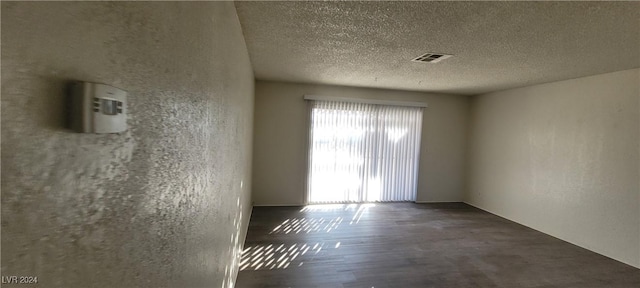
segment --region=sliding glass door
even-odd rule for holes
[[[308,203],[379,202],[392,201],[415,201],[416,195],[422,115],[422,108],[328,101],[311,101],[309,166],[308,173]]]

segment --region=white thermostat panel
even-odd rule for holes
[[[126,131],[127,127],[126,120],[126,91],[110,86],[102,84],[86,82],[74,82],[70,90],[71,106],[71,125],[74,130],[81,133],[117,133]]]

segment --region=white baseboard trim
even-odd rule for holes
[[[361,203],[338,203],[316,204],[303,204],[299,203],[295,204],[290,203],[282,204],[284,203],[272,204],[264,204],[254,203],[253,206],[256,207],[275,207],[279,206],[290,207],[301,207],[309,205],[321,205],[344,204],[363,204]],[[465,202],[461,200],[459,201],[414,201],[413,203],[421,204],[438,203],[465,203]],[[412,202],[401,201],[399,202],[365,202],[368,203],[378,204],[391,203],[410,203]]]
[[[415,203],[420,204],[438,203],[465,203],[465,202],[461,200],[459,201],[415,201]]]
[[[585,246],[575,242],[571,239],[566,238],[560,235],[550,233],[545,231],[544,228],[539,228],[531,226],[530,225],[491,211],[480,207],[466,201],[463,202],[463,203],[493,215],[509,221],[536,231],[547,235],[557,239],[588,250],[592,252],[603,256],[624,264],[640,269],[640,266],[638,266],[634,263],[626,261],[622,259],[613,258],[612,256],[606,255],[601,252],[593,250],[593,248]]]
[[[255,204],[252,206],[257,207],[272,207],[279,206],[294,207],[298,207],[307,206],[304,204],[294,204],[288,203],[290,204]]]

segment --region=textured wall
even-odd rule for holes
[[[238,253],[243,241],[250,210],[251,147],[254,80],[245,45],[233,3],[189,2],[110,3],[86,2],[64,3],[2,2],[2,13],[2,275],[33,275],[39,277],[40,287],[231,287],[237,272]],[[119,135],[78,134],[63,128],[64,85],[67,80],[87,80],[113,85],[129,92],[128,131]]]
[[[435,202],[462,201],[464,189],[466,150],[466,137],[468,106],[468,96],[461,96],[402,91],[335,86],[299,84],[267,81],[257,81],[256,88],[253,177],[253,198],[256,205],[302,205],[306,182],[308,114],[303,95],[307,94],[340,97],[363,98],[386,100],[413,101],[427,102],[429,107],[425,109],[423,120],[417,200],[423,202]]]
[[[562,239],[640,268],[640,246],[639,125],[640,69],[612,73],[534,86],[477,96],[472,100],[470,122],[470,161],[468,203]]]

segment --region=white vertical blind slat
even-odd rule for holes
[[[389,201],[416,201],[418,163],[423,107],[405,107],[358,103],[327,101],[312,101],[310,112],[310,137],[308,193],[308,203],[382,202]]]

